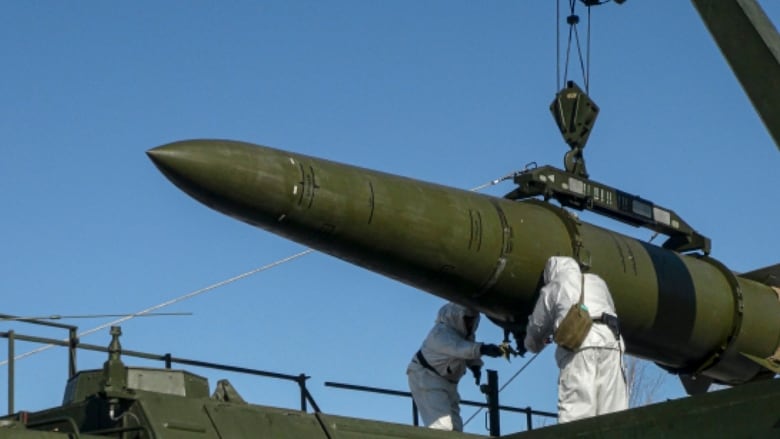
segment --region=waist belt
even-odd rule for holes
[[[603,324],[607,326],[613,333],[618,340],[620,336],[619,320],[617,316],[610,314],[606,313],[602,313],[601,317],[592,318],[594,323]]]
[[[437,375],[443,378],[449,382],[454,384],[458,384],[458,380],[454,380],[446,378],[440,374],[437,370],[430,365],[425,358],[421,352],[421,350],[417,350],[416,356],[417,362],[425,368],[431,371]]]
[[[421,352],[421,350],[417,350],[416,356],[417,362],[425,368],[431,371],[437,375],[443,378],[447,381],[454,384],[458,384],[458,380],[452,380],[444,377],[435,369],[429,364]]]
[[[441,376],[441,374],[429,364],[421,352],[421,350],[418,350],[416,354],[416,358],[419,363],[424,367],[435,373],[437,375]]]

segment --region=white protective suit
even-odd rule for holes
[[[558,387],[558,422],[562,423],[593,416],[626,409],[628,405],[628,391],[622,363],[623,341],[614,334],[606,324],[594,322],[581,347],[576,352],[558,346],[555,354],[560,373]],[[535,353],[542,350],[572,305],[577,303],[580,297],[582,273],[576,261],[569,257],[551,257],[546,264],[544,274],[545,286],[541,289],[540,296],[530,317],[524,342],[526,349]],[[615,307],[606,283],[598,275],[585,273],[584,303],[593,319],[605,313],[616,315]]]
[[[436,322],[424,341],[419,352],[433,370],[426,368],[415,353],[407,369],[408,380],[410,389],[425,426],[436,429],[462,431],[463,427],[459,404],[460,398],[457,388],[458,383],[469,367],[476,366],[481,367],[483,363],[480,357],[480,348],[482,344],[474,341],[479,319],[478,312],[454,303],[448,303],[439,310]],[[464,322],[464,316],[474,317],[473,327],[469,334]]]

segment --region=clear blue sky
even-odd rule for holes
[[[531,161],[559,166],[567,150],[547,109],[555,93],[555,9],[553,1],[277,1],[4,2],[0,8],[0,99],[0,197],[0,289],[6,314],[31,315],[135,312],[299,252],[302,247],[208,209],[178,190],[158,172],[143,152],[166,142],[191,138],[225,138],[257,143],[462,188],[471,188],[521,168]],[[671,208],[713,241],[713,255],[738,273],[777,263],[778,182],[780,154],[689,1],[635,1],[594,9],[590,92],[602,111],[585,152],[591,177]],[[312,375],[309,385],[322,410],[331,413],[410,423],[409,401],[323,387],[324,380],[406,390],[406,365],[429,329],[442,300],[322,254],[312,254],[160,311],[193,312],[193,316],[134,319],[123,324],[123,347],[284,373]],[[66,352],[58,348],[19,361],[16,409],[35,410],[59,403],[66,376]],[[501,393],[504,404],[554,411],[557,373],[550,348]],[[212,380],[227,376],[246,399],[261,404],[297,407],[295,385],[193,369]],[[585,219],[646,240],[652,234],[585,215]],[[505,381],[525,362],[487,361]],[[65,334],[2,322],[0,328],[58,338]],[[478,337],[499,342],[502,333],[485,320]],[[470,378],[461,383],[463,399],[483,400]],[[81,353],[79,366],[99,369],[105,357]],[[680,397],[680,385],[670,376],[663,397]],[[108,344],[108,329],[84,338],[85,343]],[[2,366],[0,413],[7,411],[5,370]],[[780,21],[780,2],[764,2],[773,21]],[[73,320],[83,331],[111,320]],[[486,192],[500,196],[513,188],[506,182]],[[505,420],[505,432],[522,425],[521,417]],[[466,429],[484,434],[480,415]],[[18,354],[34,347],[19,343]]]

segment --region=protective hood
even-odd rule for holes
[[[468,308],[458,304],[450,302],[440,308],[436,323],[440,323],[452,328],[465,338],[476,333],[478,326],[480,317],[478,312],[474,309]],[[470,334],[467,330],[464,320],[466,316],[474,318],[474,326]]]
[[[476,310],[450,302],[440,308],[434,325],[420,348],[420,352],[430,366],[435,370],[435,374],[427,373],[428,378],[436,382],[444,381],[448,385],[456,384],[466,372],[468,366],[482,366],[480,350],[482,344],[475,341],[475,335],[479,320],[479,314]],[[408,369],[409,373],[425,373],[426,369],[414,356]],[[474,328],[468,335],[464,320],[466,316],[474,318]]]
[[[544,283],[547,284],[559,277],[569,272],[572,277],[579,277],[581,271],[578,263],[572,257],[555,256],[557,257],[550,257],[546,263],[544,271]]]

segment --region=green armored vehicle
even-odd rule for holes
[[[322,413],[255,405],[246,402],[226,380],[221,380],[211,394],[207,379],[182,370],[127,367],[122,360],[118,326],[114,327],[106,361],[101,369],[76,372],[68,381],[62,405],[37,412],[19,412],[0,419],[0,439],[116,438],[135,439],[162,438],[212,438],[337,439],[388,438],[450,439],[482,437],[463,433],[438,431],[415,426],[330,415]],[[780,380],[769,380],[565,424],[551,426],[501,437],[521,439],[571,437],[594,438],[731,437],[771,438],[780,435]]]
[[[409,438],[440,438],[453,437],[449,433],[412,426],[364,420],[323,414],[247,404],[227,380],[221,380],[211,396],[208,382],[206,378],[181,370],[127,367],[121,359],[120,328],[112,327],[112,340],[107,350],[109,357],[102,369],[79,371],[69,379],[61,406],[35,412],[21,412],[0,419],[0,438],[183,438]],[[468,434],[456,434],[456,437],[476,437]]]
[[[544,167],[514,176],[518,188],[500,199],[267,147],[226,140],[179,141],[150,150],[147,154],[171,181],[194,198],[230,216],[441,297],[474,307],[507,331],[519,335],[535,299],[545,257],[556,254],[576,257],[582,264],[599,272],[617,293],[615,299],[629,353],[646,358],[681,376],[691,397],[505,436],[509,438],[553,438],[780,437],[780,380],[774,378],[780,370],[780,264],[738,275],[710,255],[710,243],[670,210],[589,179],[581,157],[582,144],[567,159],[567,171]],[[456,438],[477,436],[325,414],[261,406],[245,402],[228,382],[219,382],[213,392],[204,378],[184,371],[126,367],[121,358],[120,331],[115,327],[103,370],[73,372],[61,406],[35,412],[17,412],[0,419],[0,439],[11,438],[353,438]],[[780,37],[754,0],[692,0],[776,142],[780,139]],[[669,235],[662,247],[645,243],[579,220],[562,208],[545,202],[553,197],[566,207],[591,210]],[[735,387],[711,392],[704,391],[714,382]],[[580,0],[589,5],[600,1]]]

